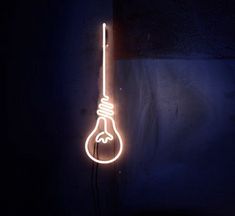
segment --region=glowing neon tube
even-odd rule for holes
[[[114,106],[113,104],[109,102],[109,98],[106,94],[106,25],[107,24],[103,23],[102,28],[102,48],[103,52],[102,65],[102,96],[101,101],[98,107],[97,114],[98,116],[95,127],[91,133],[90,133],[85,142],[85,151],[89,158],[95,162],[103,164],[107,164],[111,163],[115,161],[119,158],[122,153],[123,149],[123,142],[121,136],[116,127],[116,126],[115,122],[113,118],[114,112],[113,110]],[[99,144],[110,144],[110,142],[114,140],[114,137],[112,133],[108,131],[108,122],[110,122],[113,130],[117,138],[116,142],[117,141],[119,145],[119,149],[116,155],[110,159],[106,160],[101,160],[98,158],[94,157],[89,150],[89,145],[95,144],[92,142],[96,142],[99,146]],[[99,130],[99,127],[101,124],[102,121],[104,126],[102,131]]]

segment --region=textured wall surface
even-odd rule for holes
[[[116,68],[115,74],[117,83],[116,90],[119,112],[126,140],[126,150],[120,166],[119,187],[121,204],[120,209],[128,215],[220,215],[235,214],[233,194],[235,190],[234,183],[235,177],[233,173],[235,162],[234,158],[235,152],[234,120],[235,106],[235,57],[234,28],[235,22],[233,1],[186,1],[182,0],[178,1],[169,0],[165,1],[114,0],[114,32]]]
[[[151,212],[155,215],[161,212],[172,211],[168,215],[174,215],[179,211],[192,215],[206,214],[223,215],[234,211],[233,198],[235,176],[231,171],[234,165],[235,141],[235,125],[234,121],[235,107],[235,62],[222,60],[187,60],[177,59],[171,60],[167,59],[153,60],[144,59],[140,60],[123,60],[117,61],[117,67],[118,85],[122,88],[119,94],[120,114],[124,127],[124,131],[126,138],[126,151],[123,158],[122,173],[120,177],[120,191],[122,203],[128,212],[139,212],[143,211],[143,215]]]
[[[235,54],[234,32],[235,20],[234,12],[235,8],[234,2],[231,0],[224,1],[220,0],[209,1],[197,0],[168,0],[164,1],[158,0],[114,0],[114,17],[116,42],[116,47],[115,54],[116,58],[133,58],[137,56],[143,58],[215,58],[234,58]]]

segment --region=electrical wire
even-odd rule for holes
[[[99,195],[100,197],[99,192],[98,176],[98,172],[99,164],[94,162],[92,162],[91,175],[91,181],[92,195],[94,210],[94,215],[100,216],[101,214],[100,202]],[[93,156],[96,156],[98,159],[98,143],[95,143],[93,151]]]

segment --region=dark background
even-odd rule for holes
[[[235,215],[234,203],[235,181],[234,167],[235,163],[235,77],[234,6],[233,1],[171,1],[126,1],[122,0],[106,1],[85,0],[87,1],[27,1],[9,2],[1,8],[6,22],[6,42],[2,45],[7,64],[6,83],[7,137],[10,154],[5,163],[8,179],[6,187],[8,204],[8,215],[158,215]],[[119,113],[122,129],[125,135],[126,150],[119,162],[106,167],[93,165],[84,152],[84,141],[91,124],[95,121],[98,92],[98,76],[101,63],[100,36],[100,24],[104,21],[113,22],[114,33],[115,99],[120,106]]]

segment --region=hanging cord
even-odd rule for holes
[[[91,179],[92,194],[94,210],[94,214],[100,216],[101,214],[100,202],[99,197],[99,193],[98,176],[98,172],[99,164],[94,162],[92,162]],[[93,152],[93,156],[98,158],[98,143],[95,143]]]
[[[98,173],[99,163],[96,163],[95,174],[95,182],[96,194],[97,208],[98,216],[102,215],[101,214],[100,201],[99,187],[98,180]],[[98,151],[99,145],[100,144],[96,143],[96,151],[97,159],[99,159],[99,155]]]
[[[92,196],[93,204],[94,212],[95,216],[97,211],[97,207],[96,194],[95,196],[96,192],[95,193],[96,187],[95,189],[93,181],[94,177],[94,168],[95,164],[92,160],[91,175],[91,182]],[[96,150],[96,143],[94,146],[93,152],[93,156],[95,156]]]

